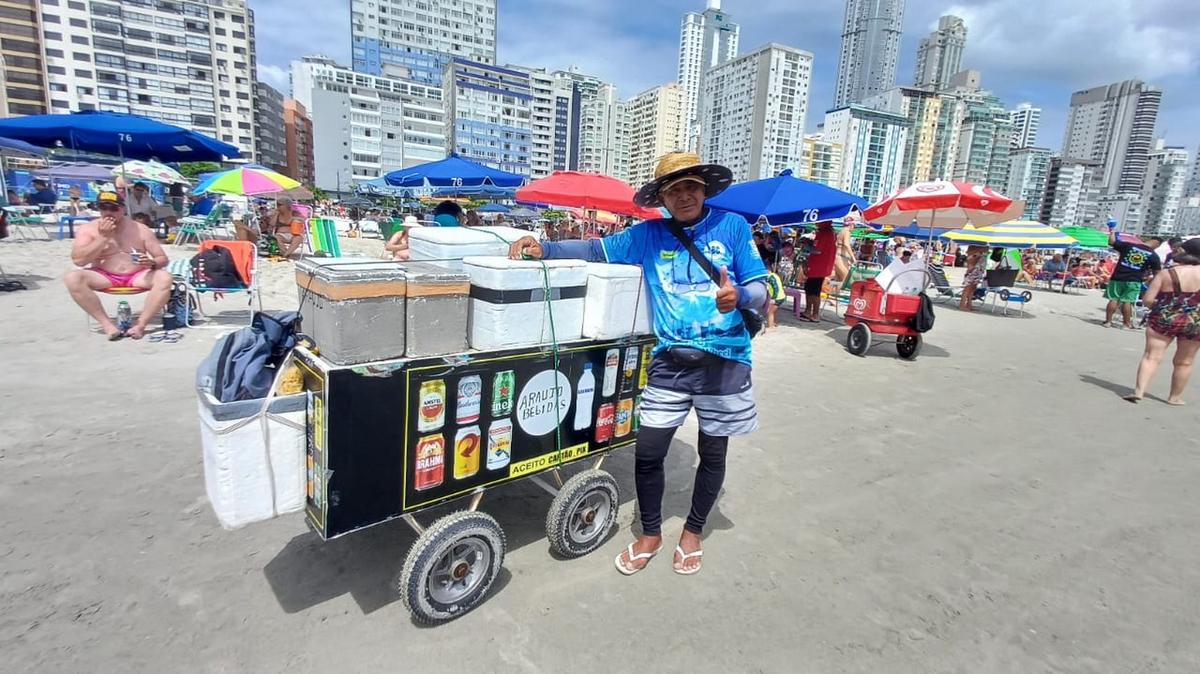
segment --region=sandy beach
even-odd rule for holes
[[[942,304],[919,361],[900,361],[889,344],[856,358],[844,350],[846,328],[829,312],[821,325],[800,324],[781,310],[782,325],[754,342],[761,432],[731,443],[728,479],[710,523],[702,573],[676,576],[665,553],[634,577],[619,576],[611,560],[629,541],[633,510],[632,451],[618,452],[605,464],[622,486],[621,528],[593,555],[565,562],[551,556],[542,529],[549,496],[527,481],[493,491],[482,504],[505,528],[510,550],[492,597],[470,615],[436,628],[418,628],[400,603],[393,584],[414,533],[397,521],[326,543],[308,531],[299,512],[234,531],[222,530],[205,499],[193,378],[196,365],[222,332],[249,322],[244,296],[204,304],[216,317],[175,344],[125,340],[111,344],[88,328],[59,280],[69,268],[70,241],[7,241],[0,242],[0,266],[31,289],[0,294],[0,596],[0,648],[7,672],[441,672],[1195,672],[1200,666],[1200,441],[1195,434],[1200,385],[1193,380],[1185,409],[1165,405],[1168,364],[1141,405],[1124,403],[1143,347],[1142,332],[1102,328],[1103,300],[1095,290],[1072,296],[1037,290],[1025,316],[962,312]],[[689,420],[669,456],[665,532],[670,545],[681,529],[689,497],[697,427]],[[291,262],[261,263],[265,306],[294,309],[297,299]],[[377,255],[381,241],[342,239],[345,250]],[[172,257],[190,257],[193,248],[167,248]]]

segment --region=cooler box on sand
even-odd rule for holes
[[[587,263],[588,279],[582,331],[583,337],[594,339],[614,339],[633,334],[646,334],[651,331],[649,298],[641,267],[632,265]]]
[[[222,403],[208,393],[199,392],[199,409],[206,493],[222,527],[232,529],[302,509],[305,501],[306,404],[307,394],[276,397],[270,403],[265,415],[260,416],[264,400],[251,400]]]
[[[482,350],[491,350],[546,343],[556,340],[561,343],[581,338],[584,306],[588,278],[587,263],[577,260],[516,261],[501,257],[470,257],[463,260],[464,267],[471,279],[469,330],[471,348]],[[547,274],[550,288],[549,302],[546,296]],[[553,320],[553,338],[551,334],[551,316]]]
[[[405,308],[406,286],[404,271],[398,263],[369,258],[306,258],[296,263],[296,280],[301,301],[302,331],[312,338],[321,356],[338,365],[347,365],[403,357],[405,352]]]
[[[522,237],[530,235],[529,231],[503,226],[457,227],[431,227],[427,226],[409,229],[410,259],[414,261],[445,260],[458,260],[470,256],[507,256],[510,244]]]

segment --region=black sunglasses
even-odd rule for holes
[[[120,209],[121,205],[108,203],[106,204],[101,204],[97,206],[98,210],[105,211],[115,211]]]

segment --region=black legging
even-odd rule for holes
[[[644,427],[639,430],[636,446],[635,482],[642,525],[644,535],[661,536],[662,512],[662,499],[665,488],[664,461],[676,430]],[[685,529],[698,535],[702,533],[708,515],[716,501],[724,481],[728,437],[716,437],[700,432],[697,445],[700,463],[696,473],[691,508],[685,524]]]

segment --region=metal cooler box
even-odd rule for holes
[[[402,265],[407,280],[406,303],[405,356],[415,358],[459,353],[468,350],[467,331],[470,286],[470,277],[459,265],[453,266],[424,262],[407,262]]]
[[[404,357],[406,341],[406,296],[407,286],[403,269],[398,263],[367,258],[306,258],[297,263],[296,276],[303,318],[302,331],[313,339],[321,355],[332,363],[346,365]]]

